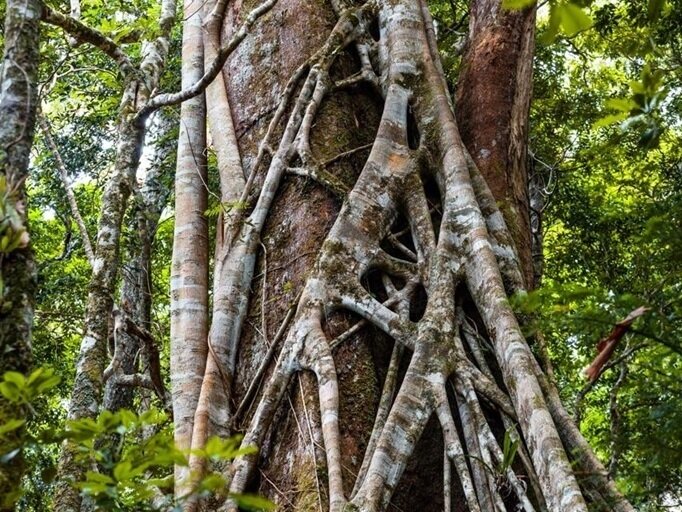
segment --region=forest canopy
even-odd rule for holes
[[[682,510],[682,2],[678,0],[458,0],[202,1],[2,0],[0,99],[0,351],[0,510],[418,510]]]

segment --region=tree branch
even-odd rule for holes
[[[82,241],[84,250],[88,260],[92,266],[94,259],[94,253],[90,238],[83,218],[81,215],[76,198],[70,184],[66,167],[59,151],[51,135],[50,126],[48,121],[42,114],[39,118],[39,122],[45,138],[46,143],[53,155],[56,161],[62,183],[64,187],[72,215],[78,227]]]
[[[248,34],[253,25],[258,19],[269,11],[277,2],[277,0],[266,0],[264,3],[249,13],[246,19],[237,32],[218,52],[216,58],[211,65],[205,72],[201,79],[190,87],[174,93],[168,93],[160,94],[154,97],[140,110],[136,116],[136,121],[141,121],[147,118],[151,113],[160,108],[181,103],[202,93],[221,71],[228,57]]]
[[[135,72],[136,69],[125,52],[110,38],[98,31],[69,16],[65,15],[54,10],[46,4],[42,4],[42,10],[41,17],[43,22],[59,27],[76,40],[82,43],[86,42],[96,47],[115,61],[118,65],[123,73],[127,75]]]

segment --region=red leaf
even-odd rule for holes
[[[623,336],[628,332],[630,327],[635,320],[647,312],[650,308],[640,306],[629,313],[627,317],[616,324],[610,334],[606,337],[600,340],[597,345],[598,354],[589,366],[583,372],[586,377],[592,382],[596,381],[600,375],[604,366],[609,360]]]

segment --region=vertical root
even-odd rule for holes
[[[337,512],[342,510],[346,502],[343,491],[343,483],[341,457],[339,429],[339,392],[337,375],[330,349],[320,328],[319,337],[320,341],[315,349],[313,368],[318,378],[321,423],[325,450],[327,458],[327,467],[329,486],[329,498],[330,512]]]
[[[259,449],[273,419],[278,407],[282,400],[295,370],[298,366],[295,362],[293,355],[289,353],[279,360],[266,387],[246,433],[242,441],[242,447],[253,446]],[[228,477],[231,476],[230,493],[242,493],[246,487],[248,479],[256,464],[257,454],[239,456],[229,469]]]
[[[469,512],[482,512],[476,494],[473,480],[467,464],[466,457],[454,420],[445,389],[443,387],[439,392],[437,412],[443,433],[445,450],[448,461],[445,465],[449,466],[451,460],[454,465],[468,506]]]

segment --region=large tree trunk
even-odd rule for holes
[[[7,0],[5,16],[3,61],[0,65],[0,177],[2,181],[0,199],[0,377],[7,371],[28,372],[31,364],[31,333],[35,284],[35,267],[26,229],[26,202],[24,182],[27,174],[33,137],[37,102],[36,83],[38,71],[40,31],[39,27],[40,5],[37,0]],[[0,510],[11,509],[22,474],[23,464],[21,455],[0,462]],[[9,404],[0,396],[0,418],[17,417],[16,404]],[[9,453],[21,445],[22,429],[18,429],[3,448],[3,453]]]
[[[499,205],[515,243],[522,266],[526,287],[531,289],[534,284],[531,250],[531,236],[528,179],[528,123],[531,98],[535,27],[535,6],[521,11],[503,10],[499,0],[473,0],[470,7],[469,35],[463,56],[456,95],[456,114],[462,137],[471,155]]]
[[[225,70],[229,101],[221,97],[219,108],[232,107],[233,126],[226,117],[223,129],[228,143],[238,137],[246,181],[221,179],[221,194],[249,201],[227,212],[218,232],[212,327],[200,403],[194,418],[193,448],[201,447],[207,431],[225,436],[230,427],[244,427],[244,444],[258,446],[261,456],[242,456],[226,469],[234,493],[259,485],[286,510],[384,510],[403,492],[403,507],[469,510],[525,510],[582,511],[588,508],[561,440],[571,449],[553,391],[541,374],[506,297],[531,283],[528,221],[528,208],[525,161],[533,13],[499,14],[495,2],[473,2],[471,42],[459,91],[476,90],[477,73],[491,73],[496,51],[513,61],[514,72],[498,83],[514,92],[489,90],[493,102],[476,109],[488,96],[482,91],[471,95],[467,136],[472,147],[501,146],[491,166],[469,154],[461,138],[439,60],[432,22],[424,0],[315,3],[281,0],[274,11],[232,57]],[[443,498],[410,492],[417,479],[406,473],[411,459],[423,463],[422,473]],[[506,435],[519,441],[518,464],[504,467],[502,447]],[[227,13],[223,38],[227,38],[245,6],[236,1]],[[486,180],[506,184],[495,192],[516,225],[510,230]],[[440,443],[429,443],[429,419],[440,425]],[[525,485],[516,474],[519,467],[531,485]],[[614,510],[629,510],[624,501]],[[228,182],[243,190],[227,190]]]

